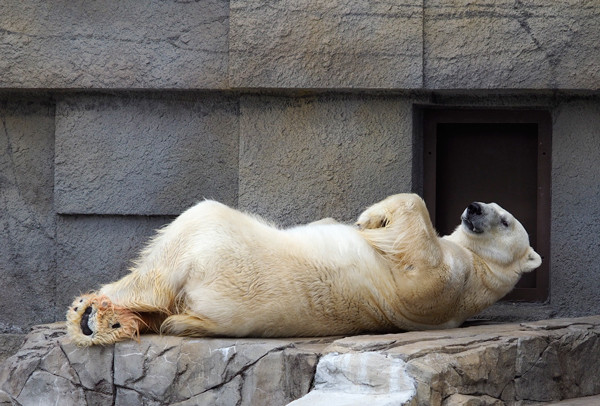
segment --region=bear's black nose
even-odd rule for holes
[[[468,215],[481,215],[482,213],[482,209],[480,204],[476,202],[473,202],[468,206],[467,211]]]

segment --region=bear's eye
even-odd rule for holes
[[[115,329],[120,328],[121,327],[120,323],[116,323],[111,326],[114,330]]]
[[[509,225],[509,224],[506,218],[501,218],[501,223],[504,227],[508,227]]]

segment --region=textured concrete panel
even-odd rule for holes
[[[55,218],[52,198],[54,138],[54,108],[49,104],[36,101],[0,101],[0,281],[3,288],[0,297],[0,332],[20,332],[20,327],[27,327],[37,323],[53,321],[53,311],[55,280],[53,270],[55,266],[54,238],[55,234]]]
[[[58,103],[56,129],[56,207],[59,213],[112,214],[178,214],[203,198],[213,198],[229,204],[236,204],[238,163],[238,101],[224,97],[207,95],[190,101],[170,99],[102,97],[73,97]]]
[[[171,217],[121,216],[116,217],[106,216],[58,216],[57,235],[56,301],[55,316],[57,320],[64,320],[66,309],[75,297],[83,293],[98,289],[101,285],[115,281],[125,275],[140,251],[157,229],[171,221]]]
[[[0,87],[9,88],[181,88],[190,89],[227,87],[228,17],[230,4],[224,0],[208,0],[199,2],[170,0],[164,1],[73,1],[69,0],[51,1],[3,1],[0,16]]]
[[[492,88],[509,89],[598,89],[600,85],[600,4],[597,0],[573,0],[558,2],[539,0],[504,0],[492,2],[480,0],[426,0],[425,4],[424,25],[424,87],[430,89],[488,89]]]
[[[241,102],[239,206],[243,209],[262,214],[268,218],[286,224],[311,221],[323,217],[334,217],[339,220],[352,221],[367,206],[391,194],[411,190],[412,162],[412,105],[407,99],[392,97],[388,98],[343,96],[323,96],[302,98],[266,97],[244,97]]]
[[[422,84],[422,6],[420,2],[404,0],[392,2],[353,1],[347,0],[333,2],[325,0],[314,1],[276,2],[265,0],[232,0],[230,18],[230,60],[229,78],[231,87],[252,88],[258,87],[275,88],[420,88]]]
[[[561,104],[554,112],[552,171],[553,185],[552,205],[551,286],[551,304],[563,315],[576,314],[580,315],[600,313],[600,304],[598,297],[600,290],[600,246],[598,240],[600,233],[600,166],[598,162],[600,155],[600,100],[568,103]]]

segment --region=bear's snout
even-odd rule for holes
[[[481,203],[473,202],[466,208],[461,217],[462,223],[469,231],[476,234],[480,234],[484,232],[485,227],[485,223],[484,208]]]
[[[467,215],[469,216],[478,215],[478,216],[482,214],[482,208],[480,204],[476,202],[474,202],[470,204],[467,209]]]

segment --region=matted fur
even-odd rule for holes
[[[358,219],[357,226],[343,225],[329,220],[282,230],[260,219],[213,201],[204,201],[189,209],[157,234],[142,253],[131,272],[119,281],[103,286],[98,292],[77,298],[67,312],[68,332],[78,345],[106,344],[135,337],[140,329],[168,334],[200,336],[315,336],[454,327],[499,299],[512,289],[523,272],[531,271],[540,265],[541,259],[529,246],[527,233],[511,215],[495,204],[480,204],[482,214],[469,223],[477,233],[463,224],[450,236],[439,238],[433,228],[423,201],[412,193],[392,196],[368,208]],[[87,322],[83,314],[89,306]]]

